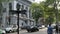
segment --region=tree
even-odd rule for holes
[[[55,9],[56,5],[57,6],[55,3],[56,1],[58,5],[59,2],[59,0],[46,0],[46,2],[41,2],[40,4],[34,3],[31,5],[32,13],[33,17],[37,22],[39,18],[43,16],[45,20],[45,22],[46,24],[55,22],[57,19],[56,17],[57,15],[58,12],[58,20],[60,20],[59,16],[60,18],[60,14],[59,10]]]
[[[34,3],[31,5],[32,15],[36,22],[37,23],[39,18],[42,17],[43,17],[43,13],[42,8],[41,10],[39,4],[35,3]]]

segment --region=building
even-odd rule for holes
[[[10,0],[7,2],[2,2],[3,8],[4,8],[2,18],[2,22],[1,26],[5,27],[9,25],[15,25],[13,24],[17,25],[17,14],[11,12],[10,10],[17,10],[16,5],[17,7],[17,3],[19,3],[20,7],[20,11],[22,10],[26,10],[25,14],[21,14],[20,12],[19,16],[19,25],[22,26],[31,25],[35,25],[35,22],[33,18],[32,19],[32,14],[30,10],[31,2],[27,0]]]

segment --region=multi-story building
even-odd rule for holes
[[[35,25],[35,22],[33,18],[32,19],[32,14],[30,10],[31,2],[27,0],[10,0],[7,2],[2,2],[3,8],[4,8],[2,18],[2,22],[1,26],[5,27],[9,25],[15,25],[13,24],[17,25],[17,14],[13,13],[11,13],[13,12],[9,10],[17,10],[16,5],[17,7],[17,3],[19,3],[20,7],[20,11],[22,10],[26,10],[25,13],[26,14],[21,14],[20,12],[19,16],[19,24],[20,26],[31,25]]]

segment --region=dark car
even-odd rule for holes
[[[27,26],[26,30],[29,32],[39,31],[38,27],[36,26]]]

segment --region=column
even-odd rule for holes
[[[29,14],[29,7],[27,7],[27,12],[28,22],[27,20],[28,25],[30,25]]]
[[[7,25],[6,20],[6,13],[7,12],[3,13],[2,20],[2,27],[6,27],[6,23]]]

